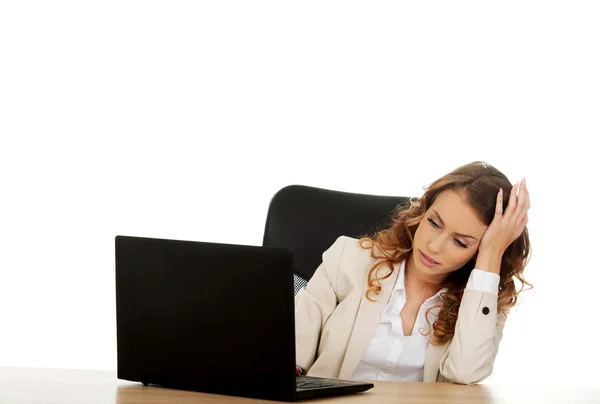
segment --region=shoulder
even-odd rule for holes
[[[364,248],[361,244],[360,240],[358,239],[346,236],[339,236],[333,244],[324,254],[331,254],[331,253],[339,255],[370,255],[370,247],[368,242],[364,244]]]
[[[340,236],[333,244],[323,255],[323,261],[329,263],[329,266],[333,266],[343,273],[353,273],[362,274],[369,270],[373,264],[375,260],[371,255],[371,250],[369,242],[361,243],[359,239],[346,236]]]

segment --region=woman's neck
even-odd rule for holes
[[[405,278],[404,280],[406,289],[415,292],[419,295],[425,296],[426,299],[435,295],[443,286],[443,284],[447,276],[446,274],[429,276],[421,273],[415,268],[415,264],[412,252],[405,263]]]

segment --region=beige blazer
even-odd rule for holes
[[[372,302],[365,298],[369,270],[376,261],[371,255],[369,250],[362,249],[356,239],[342,236],[323,254],[323,261],[306,287],[297,294],[295,302],[296,350],[296,364],[307,371],[308,376],[350,379],[378,326],[381,314],[388,302],[399,272],[399,264],[395,265],[393,275],[381,282],[382,290],[378,295],[371,295],[377,302]],[[474,384],[483,380],[491,374],[503,331],[503,325],[498,325],[497,298],[496,294],[465,289],[458,315],[454,337],[449,343],[438,346],[430,344],[427,351],[424,369],[424,382],[451,382],[465,384]]]

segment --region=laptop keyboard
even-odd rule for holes
[[[296,390],[304,390],[324,388],[339,386],[338,384],[331,383],[331,380],[322,380],[314,379],[308,380],[296,379]]]

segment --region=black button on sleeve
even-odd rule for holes
[[[489,310],[490,311],[488,307],[484,307],[482,310],[482,313],[485,315],[489,314]]]

